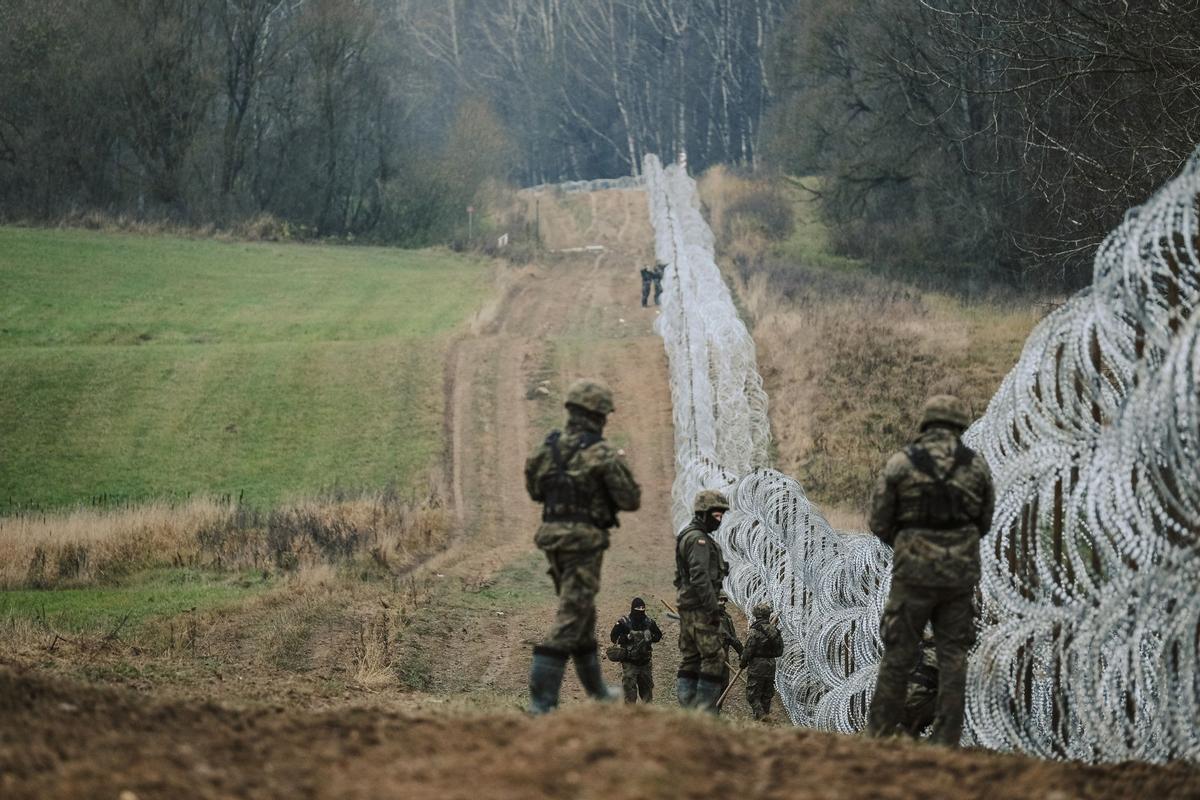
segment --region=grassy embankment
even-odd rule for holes
[[[480,261],[440,253],[361,248],[219,242],[169,237],[0,228],[0,538],[0,620],[11,646],[46,646],[49,634],[146,630],[182,612],[215,614],[263,594],[262,608],[280,605],[272,590],[302,567],[317,569],[299,590],[328,584],[338,570],[356,578],[394,575],[443,543],[450,523],[437,495],[443,431],[443,359],[455,330],[489,292],[488,267]]]
[[[770,240],[753,218],[736,213],[739,200],[764,191],[762,186],[717,168],[701,180],[701,192],[729,276],[754,329],[760,367],[771,402],[770,413],[778,468],[798,478],[808,493],[839,527],[861,529],[866,502],[875,476],[887,456],[913,435],[921,403],[930,393],[949,392],[960,396],[978,416],[1018,358],[1024,340],[1048,307],[1031,299],[989,298],[965,301],[951,291],[937,292],[876,274],[868,265],[833,254],[814,203],[799,188],[776,189],[794,211],[795,227],[785,238]]]

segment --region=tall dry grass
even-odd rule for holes
[[[338,493],[302,500],[266,513],[233,502],[200,497],[181,503],[157,502],[118,508],[84,508],[52,513],[24,513],[0,517],[0,588],[72,587],[107,582],[134,571],[161,566],[186,566],[238,570],[248,569],[293,572],[316,565],[360,562],[368,568],[397,575],[448,544],[453,518],[442,499],[446,494],[432,480],[426,493],[406,497],[395,491]]]
[[[755,181],[715,168],[700,183],[701,196],[712,227],[718,232],[719,256],[756,341],[759,366],[768,394],[776,467],[798,478],[807,491],[840,526],[859,528],[874,479],[886,458],[916,434],[919,409],[928,395],[946,392],[960,396],[976,416],[981,413],[1018,356],[1024,340],[1045,309],[1032,303],[998,302],[966,304],[947,295],[926,291],[849,265],[839,269],[804,263],[793,254],[805,248],[776,247],[757,231],[730,223],[731,211],[755,191]],[[809,218],[800,234],[812,238],[805,246],[824,249],[819,223]]]

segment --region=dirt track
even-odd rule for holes
[[[516,710],[523,701],[530,649],[551,618],[555,600],[540,556],[531,545],[537,510],[525,497],[520,473],[528,447],[561,419],[560,392],[572,378],[592,374],[612,383],[618,405],[608,435],[626,450],[644,491],[643,511],[624,517],[606,559],[600,603],[601,638],[636,593],[651,602],[673,595],[669,497],[672,473],[671,412],[662,344],[650,329],[656,311],[639,307],[636,265],[651,256],[644,197],[636,192],[606,192],[541,202],[541,217],[550,249],[603,243],[604,253],[553,258],[538,267],[503,268],[500,302],[481,312],[446,364],[449,473],[462,530],[452,547],[421,568],[425,596],[397,638],[394,664],[402,682],[371,695],[321,694],[316,679],[267,673],[229,676],[147,698],[141,694],[83,687],[51,680],[29,669],[0,670],[0,798],[53,797],[163,798],[196,797],[614,798],[723,797],[1200,797],[1200,774],[1186,768],[1137,765],[1091,768],[981,753],[961,753],[794,730],[777,713],[773,726],[751,726],[737,697],[721,722],[676,711],[672,696],[675,628],[658,612],[666,638],[655,659],[659,695],[653,709],[601,709],[585,701],[572,674],[564,685],[564,709],[548,718],[530,720]],[[197,701],[215,691],[229,707]],[[244,676],[252,690],[232,691]]]

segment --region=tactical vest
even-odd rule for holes
[[[625,659],[629,663],[640,664],[648,662],[652,656],[651,632],[648,624],[644,630],[636,631],[632,630],[632,621],[626,616],[623,620],[628,630],[624,645],[626,654]]]
[[[755,621],[751,626],[760,631],[765,638],[764,646],[756,650],[754,654],[755,658],[774,659],[783,655],[783,648],[782,637],[777,629],[771,630],[774,626],[769,623],[762,623]]]
[[[570,463],[579,452],[602,440],[598,434],[586,433],[580,436],[576,444],[564,453],[560,447],[561,431],[554,431],[547,438],[545,444],[549,448],[553,464],[553,468],[540,477],[538,482],[543,498],[543,513],[542,518],[544,522],[579,522],[595,524],[591,511],[592,503],[592,487],[586,473],[581,472],[573,473],[567,470]]]
[[[898,519],[902,528],[923,528],[933,530],[949,530],[972,524],[975,518],[971,508],[971,499],[964,489],[951,481],[956,472],[972,463],[975,453],[959,442],[955,450],[953,463],[945,475],[939,474],[936,463],[927,450],[915,445],[905,448],[906,455],[916,469],[930,478],[931,482],[917,485],[913,496],[901,498],[898,511]]]

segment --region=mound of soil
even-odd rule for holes
[[[793,729],[754,727],[672,711],[576,704],[542,719],[529,719],[517,713],[480,715],[406,714],[361,708],[312,715],[282,708],[232,709],[215,704],[155,702],[133,693],[85,687],[4,669],[0,674],[0,794],[6,798],[381,798],[673,798],[677,797],[846,798],[956,797],[1005,798],[1200,797],[1200,772],[1184,765],[1127,764],[1093,767],[970,751],[958,752],[908,743],[887,743]]]

